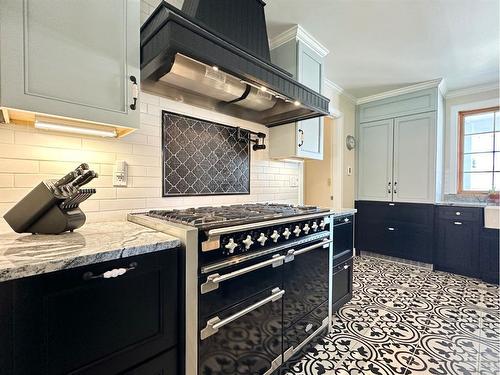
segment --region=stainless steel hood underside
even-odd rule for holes
[[[141,28],[141,83],[144,90],[179,101],[269,126],[274,126],[328,114],[328,99],[296,81],[285,71],[269,62],[269,53],[262,0],[185,0],[183,12],[164,2],[161,3]]]

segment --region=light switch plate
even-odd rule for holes
[[[290,176],[289,179],[289,186],[292,187],[298,187],[299,183],[299,181],[298,176]]]
[[[128,173],[127,163],[124,161],[116,161],[113,171],[113,186],[118,187],[126,187],[127,185]]]

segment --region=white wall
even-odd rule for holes
[[[218,114],[141,92],[140,101],[140,128],[129,136],[116,140],[105,139],[46,132],[25,126],[13,125],[0,125],[0,217],[43,179],[59,178],[82,162],[88,162],[99,174],[99,178],[88,186],[97,188],[97,194],[81,205],[89,221],[123,220],[128,212],[157,208],[177,208],[207,205],[218,205],[247,202],[269,201],[295,204],[299,203],[299,188],[290,186],[290,176],[299,177],[298,163],[269,160],[268,150],[251,152],[251,195],[161,198],[161,113],[163,109],[234,126],[239,126],[266,133],[268,129],[262,125]],[[125,160],[129,165],[129,179],[127,188],[116,188],[112,186],[112,169],[116,160]],[[155,0],[142,0],[141,5],[141,12],[144,19],[154,8]],[[0,233],[11,230],[4,220],[0,218]]]
[[[457,194],[458,162],[458,112],[461,111],[492,107],[499,105],[499,89],[494,89],[488,91],[460,96],[448,97],[445,101],[445,134],[444,157],[444,194]]]

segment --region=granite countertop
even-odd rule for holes
[[[434,204],[441,206],[447,206],[468,207],[485,207],[490,205],[494,205],[494,204],[486,202],[480,202],[460,201],[443,201],[441,202],[437,202]]]
[[[351,214],[355,214],[357,211],[357,209],[353,208],[344,208],[340,209],[334,209],[330,212],[332,213],[334,217],[337,216],[339,216]]]
[[[174,248],[180,245],[179,239],[136,224],[124,221],[115,222],[91,223],[72,233],[66,233],[58,235],[39,235],[8,233],[0,233],[0,282],[67,269],[148,253]]]

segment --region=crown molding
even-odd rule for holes
[[[458,97],[468,95],[476,94],[489,91],[497,90],[500,96],[500,82],[494,82],[492,83],[485,84],[454,90],[448,91],[445,95],[446,99]]]
[[[355,97],[348,93],[340,86],[334,82],[326,78],[324,80],[325,87],[326,86],[330,88],[339,95],[343,96],[353,103],[356,104],[357,100]]]
[[[404,94],[410,93],[429,88],[434,88],[438,87],[439,88],[442,82],[442,78],[438,78],[440,79],[431,80],[419,83],[401,88],[380,93],[364,97],[357,99],[356,104],[362,104],[378,100],[392,97]]]
[[[329,54],[330,51],[303,28],[299,25],[294,25],[294,26],[269,40],[269,46],[271,50],[276,48],[292,40],[299,40],[310,48],[322,57],[324,57]]]

